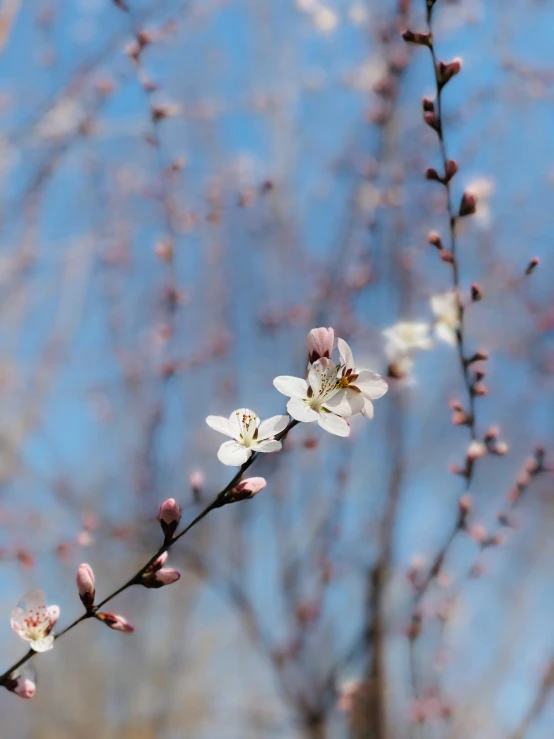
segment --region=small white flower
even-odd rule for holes
[[[364,404],[363,399],[360,393],[349,388],[342,388],[338,375],[341,367],[327,358],[321,358],[309,366],[308,381],[302,378],[287,376],[279,376],[274,379],[273,383],[277,390],[290,398],[287,404],[287,411],[296,420],[302,422],[312,422],[317,421],[322,428],[333,434],[346,437],[350,432],[350,428],[346,420],[341,416],[350,415],[361,412]],[[340,407],[340,413],[334,410]]]
[[[352,352],[347,342],[339,338],[337,342],[341,361],[341,370],[340,381],[341,387],[359,392],[364,402],[361,413],[369,419],[373,418],[374,411],[372,401],[381,397],[388,391],[388,383],[380,376],[368,370],[356,368]],[[335,406],[335,412],[341,415],[341,410]]]
[[[402,321],[381,332],[386,340],[384,350],[389,362],[389,370],[392,375],[399,378],[404,377],[411,372],[414,363],[412,352],[416,350],[427,350],[432,348],[433,342],[429,335],[430,331],[430,325],[423,322],[416,322]]]
[[[457,332],[461,326],[460,315],[460,307],[458,295],[455,289],[441,294],[432,296],[430,302],[432,310],[436,317],[435,328],[435,335],[441,340],[451,345],[457,344]]]
[[[479,227],[486,228],[490,225],[492,219],[491,202],[492,196],[496,185],[492,179],[484,177],[479,177],[468,184],[465,190],[476,196],[477,200],[477,209],[472,221],[478,222]]]
[[[24,607],[19,606],[13,609],[11,615],[11,628],[24,640],[30,642],[30,647],[37,652],[49,651],[54,645],[54,635],[49,635],[61,613],[58,606],[46,606],[44,592],[39,590],[30,590],[23,598],[21,602]]]
[[[285,429],[290,421],[287,415],[278,415],[270,418],[260,423],[260,418],[251,410],[244,407],[233,412],[228,419],[223,417],[215,416],[207,416],[206,423],[213,429],[231,437],[231,441],[224,442],[218,452],[218,459],[224,464],[232,466],[239,466],[245,463],[254,452],[272,452],[279,451],[283,445],[272,437]]]

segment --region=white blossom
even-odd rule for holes
[[[22,639],[29,642],[32,649],[38,652],[49,651],[54,645],[54,636],[50,634],[61,612],[58,606],[46,606],[44,592],[39,590],[30,590],[23,598],[20,605],[12,610],[11,617],[11,627]]]
[[[380,376],[368,370],[356,368],[354,358],[351,350],[347,342],[339,338],[337,342],[341,361],[341,368],[340,383],[343,388],[356,391],[362,396],[364,403],[361,413],[369,419],[373,418],[374,411],[372,401],[381,397],[388,391],[388,383]],[[335,407],[335,412],[340,414],[340,410]]]
[[[272,452],[279,451],[282,446],[281,442],[272,438],[287,427],[290,419],[285,415],[278,415],[261,422],[258,416],[251,410],[244,407],[233,412],[228,419],[220,416],[207,416],[206,423],[213,429],[231,437],[231,441],[224,442],[218,452],[218,459],[224,464],[232,466],[239,466],[245,463],[254,452]]]
[[[432,310],[436,318],[435,325],[435,334],[437,338],[451,345],[455,345],[457,341],[457,332],[461,326],[459,297],[455,290],[451,290],[441,294],[432,296],[430,302]]]
[[[398,377],[403,377],[411,372],[414,362],[412,354],[414,350],[427,350],[432,348],[433,344],[430,334],[430,324],[422,322],[416,322],[402,321],[381,332],[386,341],[384,350],[393,374]]]

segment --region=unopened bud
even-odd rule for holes
[[[440,62],[438,63],[437,72],[437,78],[440,86],[442,87],[447,84],[450,80],[460,72],[462,67],[462,59],[457,58],[448,63]]]
[[[428,236],[428,244],[435,246],[438,250],[442,250],[443,246],[442,241],[439,234],[435,231],[431,231]]]
[[[473,302],[477,302],[481,300],[483,298],[483,294],[481,288],[477,283],[473,283],[471,287],[471,297]]]
[[[161,527],[166,539],[170,539],[174,534],[177,528],[181,518],[181,510],[179,506],[173,498],[170,498],[161,505],[159,513],[159,520]]]
[[[445,173],[445,179],[447,183],[454,177],[458,170],[458,163],[454,160],[450,160],[446,162]]]
[[[471,499],[469,495],[465,494],[459,500],[459,508],[460,512],[464,517],[468,515],[471,510]]]
[[[334,332],[333,328],[326,328],[322,327],[313,329],[309,332],[306,339],[308,356],[308,361],[311,364],[321,358],[330,358],[334,344]]]
[[[96,618],[106,624],[109,628],[126,633],[131,633],[134,631],[134,627],[129,621],[119,614],[106,613],[100,612],[102,613],[96,613]]]
[[[432,168],[428,168],[425,173],[425,178],[428,180],[441,182],[443,181],[436,170],[436,169]]]
[[[423,112],[434,112],[434,103],[432,99],[425,97],[422,100],[422,104]]]
[[[491,452],[495,454],[500,456],[504,456],[508,451],[508,444],[502,441],[498,441],[491,447]]]
[[[14,693],[24,699],[30,699],[34,697],[36,690],[36,685],[34,680],[26,673],[22,673],[12,677],[10,676],[4,683],[4,685],[9,691]]]
[[[438,132],[440,128],[440,124],[438,119],[433,111],[425,111],[423,117],[426,124],[434,130]]]
[[[266,480],[262,477],[252,477],[254,478],[249,478],[238,483],[231,491],[233,502],[237,502],[243,500],[251,498],[267,486]]]
[[[80,598],[85,608],[88,610],[93,606],[95,595],[95,579],[93,571],[89,564],[84,563],[79,566],[77,573],[76,581]]]
[[[443,249],[440,254],[440,257],[443,262],[453,264],[454,262],[454,257],[451,251]]]
[[[471,461],[475,461],[480,458],[486,456],[488,450],[484,443],[476,440],[472,440],[469,445],[467,452],[467,458]]]
[[[402,33],[402,37],[405,42],[430,47],[431,43],[429,33],[423,33],[413,32],[408,29]]]
[[[477,198],[474,194],[469,192],[465,192],[462,198],[459,211],[459,216],[462,217],[470,215],[475,213],[477,208]]]
[[[469,365],[475,362],[484,361],[488,361],[490,355],[484,350],[479,350],[473,355],[468,359],[466,360],[466,364]]]
[[[538,257],[533,257],[535,258],[532,258],[527,267],[525,271],[525,275],[530,275],[536,268],[539,265],[540,261]]]
[[[174,583],[180,579],[180,574],[177,570],[170,568],[164,568],[163,566],[166,562],[169,556],[166,550],[145,570],[141,577],[141,583],[144,587],[156,589]]]

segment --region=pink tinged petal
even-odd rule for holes
[[[263,440],[254,447],[256,452],[261,452],[266,453],[279,451],[282,447],[281,442],[276,440]]]
[[[31,640],[29,645],[31,649],[37,652],[43,652],[48,651],[53,648],[54,644],[54,636],[50,635],[38,640]]]
[[[371,399],[377,399],[383,396],[388,390],[388,384],[382,377],[368,370],[361,370],[353,384],[361,391],[364,396]]]
[[[252,453],[253,452],[235,441],[229,441],[223,443],[219,449],[217,454],[218,458],[223,464],[231,466],[239,466],[243,464],[248,460]]]
[[[289,376],[281,376],[274,378],[273,383],[276,389],[287,397],[302,399],[307,397],[308,387],[306,380],[297,377]]]
[[[355,367],[354,358],[351,350],[347,342],[340,338],[339,338],[337,342],[338,347],[341,361],[341,364],[345,365],[347,369],[354,369]]]
[[[206,419],[206,423],[211,428],[217,431],[233,438],[238,435],[238,427],[234,415],[231,417],[233,420],[218,416],[209,415]]]
[[[89,596],[93,594],[95,590],[95,579],[93,571],[89,564],[83,563],[78,567],[76,581],[78,589],[78,592],[81,597],[85,596]]]
[[[362,413],[366,418],[371,419],[373,418],[374,414],[374,408],[372,403],[370,399],[366,397],[364,397],[365,402],[364,405],[364,409],[363,407]]]
[[[267,484],[265,478],[261,477],[253,477],[240,481],[235,487],[232,492],[234,497],[240,496],[245,497],[251,497],[259,492],[266,487]]]
[[[350,432],[350,427],[345,419],[332,413],[323,413],[319,415],[318,422],[319,426],[330,433],[338,436],[345,437],[349,436]]]
[[[258,428],[258,440],[263,440],[274,436],[284,430],[287,426],[289,422],[289,417],[286,415],[277,415],[262,422]]]
[[[161,505],[159,513],[159,521],[165,524],[178,524],[181,517],[181,510],[179,506],[173,498],[170,498]]]
[[[313,422],[318,420],[319,414],[314,410],[304,401],[296,398],[291,398],[287,404],[287,412],[296,420],[302,422]]]
[[[351,388],[341,390],[329,400],[325,402],[324,406],[336,414],[343,417],[350,417],[363,411],[364,403],[364,399],[361,393]]]
[[[152,564],[149,569],[152,571],[156,571],[161,569],[167,560],[169,556],[169,552],[166,551],[159,556]]]
[[[47,616],[50,623],[50,628],[52,628],[55,624],[59,618],[60,614],[60,609],[58,605],[54,605],[46,608]]]
[[[132,633],[134,630],[134,626],[129,621],[119,614],[103,613],[97,613],[96,618],[104,623],[112,629],[126,633]]]
[[[12,611],[10,621],[12,629],[19,635],[23,637],[21,638],[28,639],[24,634],[25,630],[25,625],[24,621],[26,617],[26,611],[20,607],[15,607]]]
[[[21,601],[24,604],[27,611],[33,610],[36,611],[41,607],[45,606],[45,596],[44,591],[38,589],[27,592]]]

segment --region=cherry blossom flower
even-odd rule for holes
[[[231,441],[224,442],[218,452],[218,459],[224,464],[232,466],[239,466],[243,464],[249,459],[253,452],[275,452],[280,450],[282,446],[281,442],[273,438],[287,427],[290,419],[285,415],[278,415],[261,422],[255,412],[246,408],[242,408],[233,412],[228,419],[218,416],[207,416],[206,423],[213,429],[231,437]]]
[[[389,373],[395,377],[402,377],[406,375],[412,370],[414,362],[412,354],[414,350],[428,350],[434,345],[429,335],[430,325],[423,322],[414,322],[402,321],[381,332],[386,341],[384,350],[389,362]]]
[[[451,345],[455,345],[457,341],[457,332],[461,326],[459,297],[455,290],[451,290],[441,294],[432,296],[430,301],[432,310],[436,317],[435,328],[435,335],[441,340]]]
[[[60,614],[59,606],[46,606],[44,592],[40,590],[30,590],[23,598],[20,605],[12,610],[11,617],[11,627],[22,639],[29,642],[31,649],[37,652],[49,651],[54,645],[54,636],[50,634]]]
[[[364,406],[364,398],[358,390],[342,385],[339,376],[342,367],[326,358],[321,358],[309,367],[308,380],[290,376],[280,376],[275,378],[273,383],[277,390],[290,398],[287,404],[287,411],[295,419],[301,422],[312,422],[317,421],[321,428],[335,435],[346,437],[350,435],[350,428],[344,416],[351,416],[361,412]]]
[[[372,401],[381,397],[388,391],[388,383],[380,376],[368,370],[356,368],[352,352],[347,342],[339,338],[338,343],[342,373],[339,379],[342,388],[346,388],[357,391],[361,394],[364,402],[361,412],[365,417],[369,419],[373,418],[374,412]],[[335,406],[335,412],[341,414],[340,406]]]

